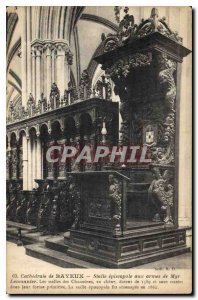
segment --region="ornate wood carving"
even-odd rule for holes
[[[21,223],[25,223],[26,221],[26,216],[27,204],[27,200],[23,192],[20,192],[20,194],[17,200],[16,216],[15,218],[16,222]]]
[[[173,224],[173,219],[172,215],[173,213],[174,197],[174,193],[173,176],[174,178],[173,170],[169,168],[165,168],[155,167],[152,170],[154,178],[149,188],[149,198],[156,208],[156,212],[153,218],[153,221],[158,221],[163,220],[165,224],[170,225],[168,224]]]
[[[40,198],[40,204],[38,214],[37,224],[38,230],[42,232],[43,234],[47,234],[48,232],[48,226],[49,218],[51,207],[51,203],[50,198],[51,194],[51,188],[49,184],[47,183],[45,183],[42,188],[43,191],[42,192]]]
[[[76,229],[80,228],[79,227],[80,221],[80,191],[79,186],[75,179],[73,177],[69,177],[69,192],[68,190],[69,195],[69,199],[70,205],[74,205],[74,222],[72,227]]]
[[[51,210],[49,216],[48,230],[50,234],[54,235],[55,234],[58,232],[58,224],[59,214],[58,197],[56,194],[53,198],[51,206]]]
[[[158,163],[161,165],[174,164],[174,156],[175,134],[175,108],[176,88],[174,76],[174,72],[176,71],[176,63],[170,59],[169,59],[167,55],[163,53],[158,54],[159,72],[159,80],[162,87],[164,95],[165,113],[163,124],[164,128],[161,142],[155,150],[153,154],[153,158],[154,162]]]
[[[37,225],[37,221],[39,205],[39,194],[38,196],[37,191],[30,191],[28,195],[28,201],[26,215],[26,223],[30,225],[36,226]]]
[[[58,88],[56,84],[57,83],[52,83],[50,95],[50,108],[53,109],[58,108],[60,104],[60,93]]]
[[[77,100],[78,100],[78,94],[77,90],[75,86],[72,86],[72,84],[70,81],[68,84],[68,89],[64,91],[64,96],[62,100],[61,106],[65,105],[66,106],[73,103]]]
[[[36,113],[36,104],[34,99],[32,93],[30,93],[29,96],[27,103],[27,110],[26,112],[27,116],[31,117],[32,116]]]
[[[94,89],[95,93],[96,96],[102,99],[110,100],[112,96],[112,90],[110,81],[103,75],[101,76],[101,80],[98,80],[95,85]]]
[[[45,99],[43,92],[41,95],[41,99],[39,99],[38,104],[38,112],[41,113],[45,113],[43,112],[47,111],[47,102],[46,97]]]
[[[84,70],[82,73],[79,86],[79,96],[80,100],[84,100],[90,98],[91,96],[92,91],[91,90],[91,83],[89,75],[87,71],[88,70]]]
[[[7,220],[9,220],[14,221],[16,216],[17,202],[17,198],[16,194],[12,193],[11,195],[10,193],[10,199],[9,203],[6,208],[6,216]]]
[[[149,66],[151,64],[152,60],[152,54],[153,53],[149,52],[144,54],[142,53],[137,53],[125,56],[125,57],[119,59],[110,67],[106,68],[105,73],[106,75],[111,77],[113,81],[117,82],[119,80],[120,82],[126,78],[129,74],[130,70],[133,69],[141,67]]]
[[[113,174],[109,175],[109,197],[111,202],[112,208],[112,222],[114,235],[116,235],[116,236],[121,234],[121,214],[122,196],[121,184],[119,181]]]
[[[131,76],[131,71],[137,68],[143,68],[151,65],[152,59],[152,52],[141,54],[143,53],[136,53],[131,55],[127,55],[124,57],[119,59],[111,66],[106,68],[104,65],[105,70],[105,74],[109,77],[114,81],[115,85],[114,91],[116,95],[119,95],[120,99],[120,112],[122,119],[121,127],[120,132],[121,133],[120,140],[121,144],[128,144],[130,140],[130,127],[131,113],[130,115],[131,107],[131,100],[132,96],[129,87],[128,77]],[[134,111],[132,109],[132,114]]]
[[[158,14],[158,10],[155,8],[152,9],[150,18],[146,19],[147,20],[142,19],[139,25],[135,24],[134,16],[128,13],[129,9],[130,8],[126,7],[124,9],[125,14],[121,22],[119,16],[119,11],[120,10],[116,9],[116,18],[119,23],[119,28],[118,33],[114,34],[108,34],[106,37],[103,33],[101,37],[104,43],[104,52],[108,52],[113,50],[124,45],[129,42],[136,39],[140,39],[153,33],[158,32],[167,37],[178,43],[182,43],[182,38],[178,36],[178,32],[171,30],[166,22],[166,17],[159,18]]]

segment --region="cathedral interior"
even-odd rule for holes
[[[116,7],[47,6],[19,7],[7,7],[7,90],[6,109],[7,113],[6,132],[6,184],[7,239],[26,247],[26,254],[65,267],[85,267],[128,268],[169,257],[179,255],[190,251],[191,245],[191,154],[191,131],[192,59],[192,30],[191,9],[187,7]],[[78,165],[72,160],[50,162],[45,158],[48,147],[69,145],[73,144],[80,149],[88,144],[94,149],[100,144],[117,145],[147,145],[150,150],[152,162],[146,165],[136,164],[129,166],[100,162],[96,163],[87,163],[82,160]]]

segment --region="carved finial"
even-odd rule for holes
[[[120,13],[121,7],[117,6],[114,7],[115,14],[115,18],[118,24],[120,21]]]
[[[129,7],[125,7],[124,10],[125,14],[127,14],[129,10]]]
[[[106,38],[106,36],[103,32],[101,35],[101,39],[103,42]]]
[[[151,13],[151,18],[155,18],[156,16],[158,19],[158,9],[156,8],[152,8]]]

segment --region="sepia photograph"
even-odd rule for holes
[[[6,216],[6,254],[7,294],[192,294],[192,6],[94,6],[6,6]]]

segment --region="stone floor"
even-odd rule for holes
[[[25,248],[23,247],[19,247],[15,244],[10,242],[7,242],[7,263],[9,266],[9,271],[20,269],[21,269],[21,272],[24,268],[27,272],[27,267],[30,272],[32,271],[32,272],[36,269],[45,270],[46,267],[50,272],[54,272],[59,270],[63,270],[63,268],[59,267],[36,258],[31,257],[25,254]],[[188,253],[174,257],[142,265],[132,269],[147,269],[160,268],[169,267],[177,269],[190,269],[191,267],[192,259],[192,255],[191,253]]]

